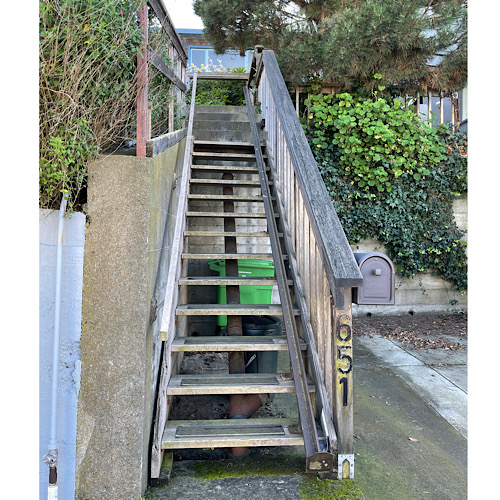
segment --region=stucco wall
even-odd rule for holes
[[[80,347],[83,270],[85,235],[85,214],[77,213],[65,218],[63,237],[60,343],[59,382],[57,416],[57,438],[59,445],[58,472],[59,498],[69,499],[74,498],[76,430],[77,426],[77,405],[80,382]],[[42,458],[47,452],[51,421],[51,394],[53,371],[53,349],[57,240],[59,211],[40,210],[39,217],[39,455],[40,459],[39,474],[39,490],[40,498],[46,498],[48,483],[48,467],[42,462]]]
[[[467,310],[467,296],[453,289],[453,283],[432,275],[432,271],[426,274],[418,274],[414,279],[406,279],[396,276],[395,306],[381,306],[353,305],[353,315],[364,315],[368,314],[387,315],[407,314],[433,312],[444,312],[449,313]],[[461,198],[454,201],[453,206],[455,220],[459,229],[467,230],[467,198]],[[366,253],[376,251],[386,253],[383,244],[378,241],[369,239],[352,246],[353,252]],[[466,236],[462,239],[467,240]]]
[[[82,376],[78,415],[76,499],[138,499],[147,486],[151,426],[161,343],[159,339],[160,317],[151,323],[151,304],[163,302],[177,196],[175,181],[181,171],[185,143],[184,139],[154,158],[111,156],[102,158],[89,166],[88,219],[84,274],[82,342]]]

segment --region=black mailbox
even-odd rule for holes
[[[353,288],[353,302],[357,304],[378,305],[395,305],[395,269],[393,263],[386,255],[375,252],[370,253],[354,253],[357,262],[363,277],[363,286],[358,288]]]

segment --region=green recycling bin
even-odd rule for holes
[[[238,261],[238,271],[239,277],[274,277],[274,262],[267,260],[256,260],[242,259]],[[270,304],[271,300],[273,285],[240,285],[240,304]],[[225,269],[225,260],[221,259],[208,260],[209,268],[214,271],[217,271],[221,277],[226,276]],[[217,293],[217,304],[226,304],[226,285],[219,285]],[[223,328],[227,326],[227,315],[219,315],[217,318],[217,325]]]

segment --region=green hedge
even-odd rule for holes
[[[39,192],[41,208],[58,208],[62,192],[67,193],[70,210],[76,209],[81,202],[80,195],[86,184],[86,164],[102,151],[128,138],[128,131],[134,129],[136,89],[135,81],[136,61],[140,40],[140,34],[136,15],[140,0],[46,0],[39,3],[40,19],[39,23],[40,139]]]
[[[344,93],[335,96],[314,94],[306,101],[309,111],[304,127],[321,173],[350,243],[355,244],[369,237],[380,240],[397,266],[398,273],[410,278],[419,273],[431,272],[445,279],[453,281],[456,289],[464,292],[467,287],[467,269],[466,244],[462,239],[465,233],[457,227],[453,215],[453,199],[467,191],[467,137],[453,128],[436,127],[423,123],[397,99],[376,97],[360,97]]]

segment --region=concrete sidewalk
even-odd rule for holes
[[[354,341],[355,374],[354,379],[354,402],[355,414],[354,425],[356,441],[355,448],[356,459],[355,479],[368,500],[399,500],[412,499],[459,500],[467,498],[467,349],[455,351],[440,349],[413,350],[400,343],[375,335],[371,337],[357,337]]]
[[[432,349],[413,350],[401,343],[374,336],[354,337],[354,383],[355,483],[360,487],[366,500],[461,500],[467,498],[467,348],[456,350]],[[233,499],[236,491],[238,496],[251,496],[254,500],[316,498],[303,493],[302,446],[297,449],[270,451],[271,456],[277,452],[276,461],[268,464],[279,475],[244,475],[242,471],[250,472],[263,457],[254,449],[246,467],[234,466],[233,477],[215,476],[212,472],[202,476],[194,463],[174,462],[173,477],[169,485],[149,492],[147,499],[211,500]],[[230,461],[219,461],[219,466],[227,472],[231,468]],[[280,469],[287,460],[291,460],[289,469]],[[317,498],[338,498],[324,493]],[[340,498],[361,498],[355,495]],[[466,340],[459,339],[460,343],[466,345]]]

